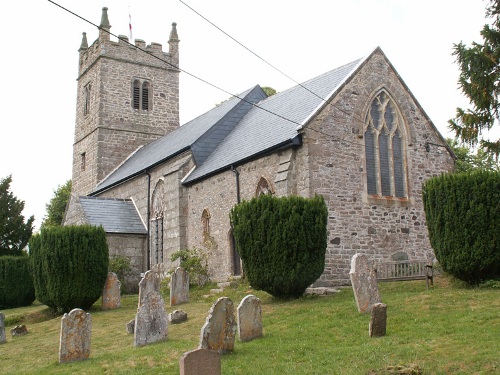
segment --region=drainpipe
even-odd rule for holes
[[[150,198],[151,200],[150,194],[151,176],[147,169],[146,168],[145,173],[146,174],[148,179],[147,184],[147,219],[146,217],[147,223],[147,270],[150,270],[150,218]]]
[[[235,166],[233,165],[231,165],[231,170],[234,174],[235,172],[236,184],[236,188],[237,202],[239,205],[240,201],[240,186],[239,175],[239,171],[233,167]]]

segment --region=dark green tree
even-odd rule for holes
[[[499,98],[500,84],[500,0],[490,0],[486,10],[486,16],[492,19],[492,25],[485,24],[481,32],[483,44],[474,42],[470,47],[461,42],[454,45],[453,53],[459,66],[460,74],[458,83],[462,91],[470,101],[472,108],[468,109],[457,108],[456,117],[449,121],[449,126],[460,140],[466,144],[473,147],[479,144],[486,152],[498,157],[500,153],[500,139],[494,140],[480,139],[483,132],[491,129],[494,125],[498,124],[500,104]]]
[[[490,153],[485,152],[483,149],[479,148],[475,154],[468,146],[459,145],[458,140],[447,138],[446,141],[454,153],[457,158],[455,162],[455,173],[466,172],[470,172],[474,170],[495,171],[500,171],[500,165],[498,160]]]
[[[28,243],[33,231],[34,216],[31,216],[26,222],[22,213],[24,206],[24,202],[16,198],[10,190],[10,185],[12,181],[12,177],[8,176],[0,180],[0,256],[5,255],[11,255],[18,256],[23,254],[22,251]]]
[[[55,191],[54,189],[54,194],[50,201],[46,206],[46,215],[43,220],[41,225],[41,229],[51,226],[60,226],[62,222],[66,207],[68,201],[71,193],[72,181],[68,180],[64,185],[59,185]]]
[[[231,222],[238,252],[241,256],[245,273],[251,285],[257,289],[261,289],[278,298],[295,298],[300,297],[308,286],[318,279],[324,270],[327,241],[327,220],[328,212],[323,197],[306,198],[295,196],[277,198],[270,195],[262,195],[249,201],[244,201],[233,208],[230,214]]]

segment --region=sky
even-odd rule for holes
[[[368,55],[379,45],[420,104],[444,137],[452,137],[446,122],[454,116],[456,107],[469,105],[456,84],[459,72],[452,53],[453,45],[461,41],[469,45],[473,41],[481,42],[480,31],[488,21],[485,17],[486,1],[476,0],[273,0],[240,1],[236,0],[107,0],[54,0],[55,3],[96,24],[100,23],[102,8],[106,5],[113,35],[129,35],[129,14],[131,18],[133,38],[163,44],[163,51],[168,51],[168,40],[172,22],[176,22],[180,43],[180,113],[182,124],[213,108],[216,104],[257,84],[281,91],[349,62]],[[0,64],[3,88],[0,92],[0,108],[3,115],[0,130],[0,179],[12,174],[11,192],[19,199],[25,202],[24,217],[35,216],[35,229],[39,228],[55,189],[71,178],[76,102],[78,51],[84,31],[90,44],[98,37],[98,29],[48,0],[7,1],[3,6],[0,25],[3,49]],[[195,13],[193,9],[267,62],[261,60]],[[291,80],[273,68],[269,64],[286,74]]]

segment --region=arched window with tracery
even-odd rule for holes
[[[164,184],[162,179],[156,185],[152,195],[150,211],[150,243],[151,265],[163,263],[164,253],[164,240],[163,242],[164,234]]]
[[[407,176],[405,152],[405,131],[403,121],[393,101],[385,91],[382,91],[373,99],[366,117],[364,134],[366,167],[366,189],[368,195],[375,195],[381,197],[389,197],[408,198],[407,185]]]
[[[274,192],[271,185],[268,180],[264,177],[261,177],[257,185],[255,196],[258,197],[261,195],[265,194],[266,195],[270,194],[274,194]]]

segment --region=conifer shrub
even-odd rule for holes
[[[500,277],[500,172],[476,171],[469,173],[460,173],[443,175],[427,180],[423,186],[423,196],[426,218],[430,241],[438,260],[444,271],[470,284],[477,284],[483,281]]]
[[[323,197],[306,198],[294,196],[280,198],[269,195],[261,195],[260,197],[240,203],[231,210],[230,217],[237,248],[242,260],[244,271],[252,287],[263,290],[278,298],[297,298],[304,294],[305,289],[321,275],[324,269],[327,240],[327,221],[328,213]]]
[[[104,228],[84,225],[78,226],[50,227],[43,229],[39,235],[33,236],[30,242],[30,248],[35,288],[37,299],[51,308],[60,312],[67,312],[75,308],[88,309],[100,298],[107,277],[109,262],[109,253]]]
[[[27,306],[31,305],[35,299],[35,291],[29,263],[29,258],[26,254],[25,256],[4,256],[0,257],[0,309],[13,308]]]

